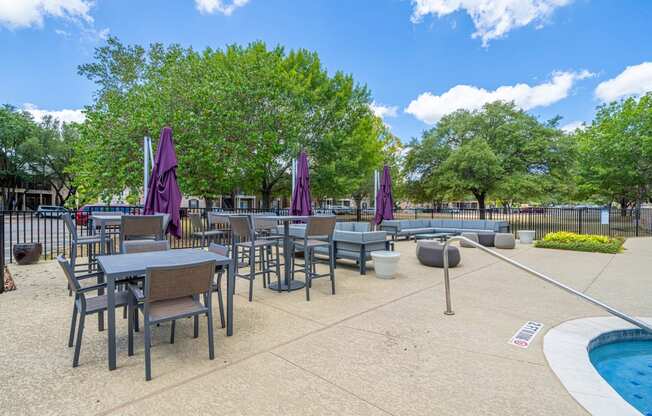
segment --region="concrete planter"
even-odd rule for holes
[[[374,267],[376,274],[377,278],[386,279],[392,279],[397,272],[400,258],[400,253],[391,251],[373,251],[371,255],[374,262]]]
[[[13,246],[13,255],[15,260],[17,264],[22,265],[26,265],[36,263],[39,259],[42,253],[42,247],[41,243],[20,243]]]
[[[521,244],[532,244],[534,240],[535,236],[535,231],[531,230],[518,230],[518,236]]]

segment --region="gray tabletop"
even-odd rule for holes
[[[172,250],[153,252],[98,256],[97,260],[101,268],[107,276],[113,277],[132,276],[144,273],[148,267],[165,266],[170,266],[205,261],[214,260],[219,264],[228,264],[231,260],[229,257],[221,256],[205,250],[197,249],[176,249]]]

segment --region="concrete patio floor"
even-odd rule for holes
[[[544,332],[562,322],[580,317],[607,315],[603,311],[474,249],[462,248],[462,265],[452,270],[453,316],[444,316],[443,270],[421,266],[416,259],[414,242],[399,242],[395,248],[402,253],[399,276],[393,280],[375,279],[372,266],[367,276],[359,276],[354,267],[341,264],[337,270],[337,295],[330,296],[330,283],[325,279],[314,281],[310,302],[305,302],[305,291],[279,294],[263,288],[260,280],[255,281],[254,302],[246,302],[247,282],[239,280],[235,302],[235,334],[231,338],[216,324],[216,360],[208,360],[205,320],[201,320],[199,339],[192,339],[192,320],[178,321],[175,345],[168,344],[169,324],[155,328],[152,353],[153,381],[144,382],[143,335],[136,334],[136,355],[128,358],[126,320],[118,319],[118,370],[108,372],[106,360],[106,332],[97,332],[97,319],[88,319],[78,368],[72,369],[72,350],[66,347],[72,304],[61,272],[53,261],[30,266],[10,266],[18,290],[0,295],[0,414],[95,414],[146,415],[153,414],[299,415],[314,414],[353,415],[566,415],[585,414],[549,369],[541,348]],[[652,316],[652,278],[652,239],[629,239],[624,253],[615,255],[569,252],[521,246],[504,253],[620,309],[637,316]],[[546,325],[527,350],[509,345],[507,341],[529,319]]]

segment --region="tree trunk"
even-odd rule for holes
[[[478,203],[479,211],[479,218],[483,221],[486,217],[486,206],[485,202],[486,194],[484,193],[473,193],[476,198]]]
[[[270,209],[271,205],[271,202],[272,192],[271,188],[262,188],[261,191],[262,209],[266,210]]]

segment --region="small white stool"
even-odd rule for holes
[[[521,244],[532,244],[534,240],[535,236],[535,231],[533,230],[518,230],[518,234],[519,238]]]
[[[400,258],[400,253],[393,251],[374,251],[370,253],[374,263],[374,267],[377,278],[386,279],[392,279],[397,271]]]

